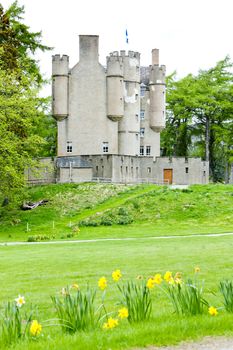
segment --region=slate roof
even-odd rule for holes
[[[56,162],[57,167],[60,168],[69,168],[71,164],[72,168],[91,168],[93,168],[92,167],[91,163],[84,159],[80,156],[65,156],[63,157],[57,157]]]

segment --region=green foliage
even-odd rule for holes
[[[122,304],[126,306],[128,310],[128,320],[130,323],[139,322],[147,320],[151,317],[152,307],[152,301],[150,292],[146,285],[146,282],[143,280],[139,280],[135,282],[133,281],[129,281],[122,285],[118,284],[119,291],[121,292],[122,298]]]
[[[225,280],[226,281],[221,281],[219,287],[221,293],[224,299],[224,305],[227,312],[233,313],[233,281]]]
[[[41,43],[41,32],[31,32],[28,26],[22,22],[24,11],[24,6],[19,6],[17,1],[14,1],[7,10],[4,11],[3,7],[0,3],[0,48],[1,46],[0,55],[0,69],[7,71],[15,71],[20,76],[27,75],[31,76],[32,75],[36,77],[37,84],[41,84],[43,81],[39,68],[38,63],[33,57],[37,49],[44,51],[52,49]]]
[[[50,155],[55,153],[54,146],[55,134],[55,123],[51,118],[46,116],[48,109],[49,99],[39,97],[39,89],[41,88],[43,81],[37,61],[32,57],[37,49],[44,51],[50,48],[41,44],[41,33],[36,33],[30,32],[29,27],[22,23],[22,16],[24,12],[24,8],[19,6],[16,0],[5,13],[0,3],[0,112],[0,192],[9,199],[11,199],[22,193],[25,184],[24,173],[28,167],[35,167],[37,164],[35,159],[39,156]]]
[[[203,283],[200,284],[197,280],[192,281],[191,279],[188,279],[187,282],[170,284],[167,287],[167,291],[170,299],[174,308],[175,313],[179,315],[192,315],[203,314],[207,307],[208,303],[203,297]]]
[[[95,303],[96,292],[89,288],[84,292],[78,290],[72,295],[71,288],[67,287],[68,288],[64,288],[63,297],[52,296],[51,298],[57,314],[59,322],[62,328],[65,333],[74,333],[78,331],[91,329],[95,327],[98,322],[98,318],[96,318],[95,312],[95,308],[94,301]]]
[[[162,142],[163,155],[169,156],[173,155],[178,156],[199,156],[210,162],[210,173],[212,178],[215,182],[225,180],[225,173],[232,159],[232,151],[233,135],[232,131],[233,115],[232,99],[233,93],[233,81],[232,64],[228,56],[223,60],[218,62],[214,67],[207,70],[200,70],[196,76],[190,74],[180,80],[176,80],[174,73],[167,78],[167,118],[166,129],[163,131],[161,140]]]

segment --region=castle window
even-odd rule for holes
[[[148,166],[147,171],[148,174],[151,173],[151,167],[149,167]]]
[[[67,141],[67,153],[71,153],[72,151],[72,142],[71,141]]]
[[[103,153],[108,153],[109,147],[109,146],[108,142],[103,142]]]
[[[145,132],[145,128],[140,128],[140,137],[143,138],[144,138]]]
[[[140,155],[143,156],[144,154],[144,146],[140,146]]]
[[[189,172],[189,168],[187,166],[185,169],[185,173],[188,174]]]
[[[140,120],[144,120],[145,116],[145,112],[146,111],[142,110],[140,112]]]
[[[146,146],[146,154],[148,157],[151,153],[151,146]]]
[[[136,140],[138,140],[138,134],[136,132]]]
[[[136,123],[137,122],[139,121],[138,114],[135,115],[136,119]]]
[[[146,86],[141,86],[140,89],[140,93],[141,97],[144,97],[145,96]]]

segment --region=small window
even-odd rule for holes
[[[140,137],[143,138],[144,138],[145,132],[145,128],[140,128]]]
[[[146,86],[141,86],[140,89],[140,96],[143,97],[145,96]]]
[[[151,172],[151,167],[148,167],[147,169],[147,173],[150,174]]]
[[[140,120],[144,120],[145,116],[145,112],[146,111],[142,110],[140,112]]]
[[[128,173],[128,166],[126,166],[126,176]]]
[[[71,153],[72,151],[72,142],[71,141],[67,141],[67,153]]]
[[[123,173],[123,167],[121,165],[120,170],[122,176]]]
[[[138,140],[138,134],[136,132],[136,140]]]
[[[206,176],[206,171],[203,171],[203,176]]]
[[[144,156],[144,146],[140,146],[140,155],[143,156]]]
[[[139,120],[138,114],[135,114],[136,122],[140,121]]]
[[[187,166],[185,169],[185,173],[188,174],[189,172],[189,168]]]
[[[131,167],[131,176],[133,176],[133,167]]]
[[[109,147],[109,146],[108,142],[103,142],[103,153],[108,153]]]
[[[96,166],[96,172],[98,172],[98,166]]]
[[[151,153],[151,146],[146,146],[146,154],[148,157]]]

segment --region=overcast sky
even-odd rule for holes
[[[44,44],[54,47],[53,52],[38,54],[42,71],[49,78],[51,74],[51,55],[57,53],[70,55],[70,65],[73,66],[78,60],[78,34],[85,34],[100,35],[99,44],[100,61],[104,66],[106,57],[113,50],[128,49],[141,52],[141,65],[149,65],[151,61],[151,49],[160,48],[160,63],[167,65],[167,72],[170,73],[176,70],[179,77],[192,73],[196,74],[199,69],[206,69],[214,65],[217,61],[222,59],[228,54],[233,60],[233,28],[233,0],[114,0],[21,0],[17,1],[25,7],[25,23],[29,25],[32,31],[42,31]],[[0,0],[6,9],[14,0]],[[128,32],[129,44],[125,43],[125,32],[126,28]]]

